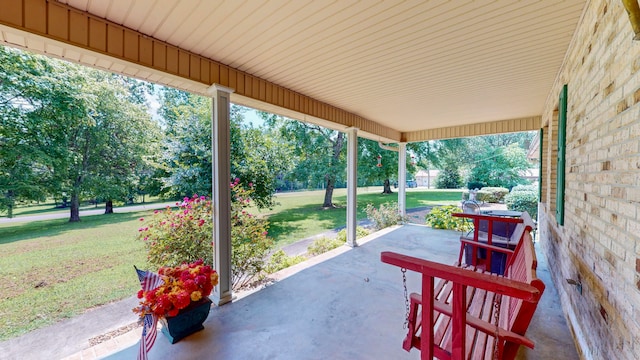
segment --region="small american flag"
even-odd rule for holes
[[[143,320],[143,327],[139,350],[137,360],[148,360],[147,354],[154,344],[157,336],[157,327],[158,317],[154,314],[145,314]],[[136,266],[136,271],[143,290],[145,292],[153,289],[159,286],[163,283],[163,279],[159,275],[152,272],[140,270]]]
[[[155,288],[163,284],[164,280],[158,274],[148,271],[139,270],[138,268],[134,266],[141,284],[143,292],[146,292]]]

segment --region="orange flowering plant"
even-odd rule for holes
[[[204,264],[202,260],[197,260],[195,262],[174,267],[160,267],[157,274],[164,280],[162,284],[148,291],[140,290],[137,295],[141,300],[139,306],[132,310],[137,313],[142,317],[148,314],[153,314],[161,317],[176,316],[180,310],[186,308],[192,302],[198,301],[210,294],[214,286],[218,284],[218,273],[209,266]]]

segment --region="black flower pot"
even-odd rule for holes
[[[203,329],[204,329],[203,322],[205,321],[209,314],[212,302],[208,297],[205,297],[198,302],[193,302],[188,306],[180,311],[176,316],[160,318],[160,321],[162,325],[162,333],[166,335],[171,343],[173,344],[187,336]]]

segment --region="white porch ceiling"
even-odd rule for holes
[[[301,0],[246,1],[180,0],[60,0],[60,2],[189,51],[211,59],[402,132],[411,132],[438,128],[536,116],[541,114],[545,100],[562,62],[586,0],[495,1]],[[100,62],[100,54],[94,54],[95,59],[85,55],[77,58],[82,62]],[[156,74],[128,74],[157,81],[163,77]]]

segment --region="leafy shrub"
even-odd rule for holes
[[[388,203],[381,204],[379,208],[377,208],[373,205],[369,203],[366,207],[365,212],[367,214],[367,218],[373,222],[375,230],[380,230],[387,227],[401,223],[407,220],[400,214],[398,210],[398,206],[396,202],[391,203],[387,202]]]
[[[322,238],[315,239],[313,243],[309,245],[307,251],[310,256],[316,256],[336,248],[341,246],[345,244],[345,240],[343,240],[336,238],[320,237]]]
[[[486,186],[486,184],[482,182],[478,181],[469,181],[467,184],[467,189],[471,190],[476,189],[481,189]]]
[[[151,218],[139,229],[138,238],[144,241],[148,254],[148,263],[156,268],[164,266],[174,267],[186,263],[191,263],[202,259],[206,265],[213,265],[212,234],[212,210],[211,201],[202,196],[195,195],[191,198],[185,197],[183,203],[176,203],[179,207],[175,210],[168,206],[164,211],[156,210]],[[139,220],[144,221],[144,217]]]
[[[487,191],[479,190],[476,195],[476,201],[484,203],[487,202],[495,202],[494,199],[494,198],[492,193]]]
[[[236,179],[231,185],[232,200],[231,209],[231,223],[232,227],[231,232],[232,254],[231,268],[232,272],[232,284],[234,289],[238,289],[248,285],[258,279],[266,269],[267,263],[266,258],[274,243],[267,236],[268,222],[253,215],[245,210],[252,205],[252,199],[253,189],[244,189],[239,183],[239,179]]]
[[[444,206],[440,206],[432,208],[425,218],[427,225],[435,229],[447,229],[465,232],[472,230],[472,222],[467,221],[463,218],[452,217],[452,214],[461,212],[460,207],[453,205],[448,205]]]
[[[201,259],[208,265],[213,265],[213,230],[211,201],[202,196],[195,195],[191,198],[184,198],[183,203],[178,203],[179,209],[174,211],[169,207],[163,211],[157,211],[139,230],[138,238],[144,240],[148,253],[148,262],[152,267],[173,266],[194,262]],[[254,216],[245,210],[252,204],[252,189],[244,189],[237,180],[231,184],[232,199],[231,212],[231,237],[232,253],[231,264],[233,289],[238,289],[251,283],[261,275],[266,267],[266,257],[272,246],[272,242],[267,236],[268,222]]]
[[[325,237],[320,238],[315,240],[308,248],[308,254],[312,256],[316,256],[336,248],[346,243],[347,237],[346,229],[338,231],[336,238],[333,239]],[[369,234],[368,230],[362,227],[358,226],[356,229],[356,239],[361,238]]]
[[[526,191],[532,191],[537,192],[538,190],[538,186],[536,185],[516,185],[518,186],[514,186],[511,190],[511,192]]]
[[[356,230],[356,239],[359,239],[365,236],[369,235],[369,231],[365,228],[357,225]],[[336,239],[341,241],[342,243],[346,243],[347,239],[347,231],[346,229],[342,229],[337,233],[336,238]]]
[[[478,191],[477,200],[480,201],[492,203],[499,203],[503,201],[505,196],[510,192],[507,188],[499,187],[485,187]]]
[[[281,249],[273,253],[265,270],[266,273],[271,274],[281,270],[297,264],[306,260],[305,256],[289,256]]]
[[[506,205],[509,210],[520,211],[527,211],[533,219],[537,219],[538,199],[538,194],[537,189],[535,191],[529,190],[519,190],[513,191],[506,196],[505,197],[505,201]]]

